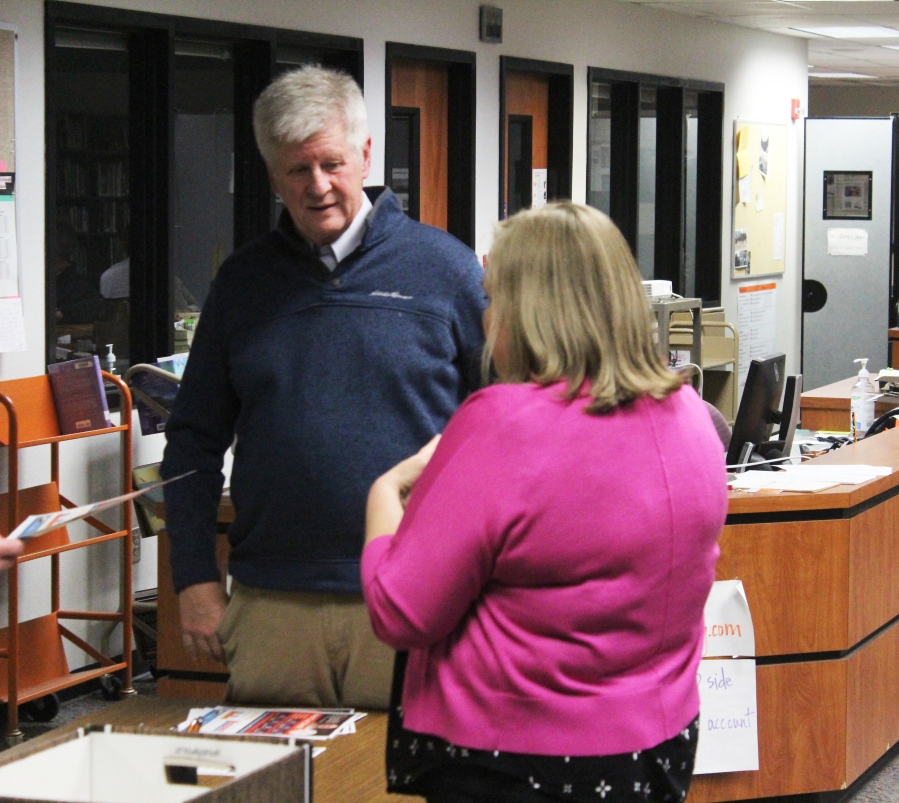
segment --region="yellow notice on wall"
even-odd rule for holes
[[[736,146],[737,176],[741,179],[748,175],[751,168],[749,149],[749,126],[744,126],[739,128],[736,134]]]

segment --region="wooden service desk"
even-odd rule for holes
[[[899,739],[899,494],[899,431],[898,427],[816,459],[821,464],[857,463],[892,466],[895,473],[858,486],[842,486],[818,493],[765,495],[732,492],[716,575],[718,579],[742,579],[753,618],[758,659],[757,677],[760,771],[696,776],[688,803],[706,803],[838,790],[853,782]],[[374,717],[362,723],[373,735],[358,740],[359,750],[371,750],[366,766],[383,778],[384,722]],[[181,680],[165,679],[182,695],[214,678],[189,674],[197,665],[181,654]],[[163,656],[179,656],[180,644],[176,620],[174,633],[166,638],[160,625],[159,667],[171,668]],[[166,570],[160,570],[160,619],[166,592],[175,601],[170,584],[164,593]],[[221,699],[223,686],[210,684],[200,697]],[[164,540],[160,537],[160,568],[168,566]],[[344,748],[335,749],[325,762],[338,761]],[[177,639],[167,646],[163,638]]]
[[[802,393],[800,402],[801,424],[803,429],[848,432],[850,428],[850,400],[852,388],[859,378],[855,375],[846,379]],[[899,405],[899,397],[885,397],[875,400],[875,417],[878,417]]]
[[[899,432],[898,428],[842,448],[815,461],[820,464],[865,464],[893,466],[894,474],[856,486],[844,486],[814,494],[763,495],[732,492],[716,578],[743,580],[753,620],[757,654],[757,699],[760,771],[696,776],[688,803],[702,803],[838,790],[850,785],[899,739],[899,479]]]
[[[386,714],[376,713],[368,716],[356,723],[357,733],[317,743],[326,748],[325,752],[313,760],[313,803],[413,803],[424,800],[416,797],[391,795],[385,793],[384,747],[386,735]],[[77,720],[11,749],[7,756],[88,724],[105,724],[133,726],[142,725],[157,728],[170,728],[187,718],[189,708],[209,706],[211,701],[165,699],[161,698],[134,696],[100,711]]]

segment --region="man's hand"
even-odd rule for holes
[[[17,538],[12,539],[0,538],[0,570],[9,569],[15,562],[15,558],[24,552],[24,542]]]
[[[223,618],[228,601],[223,585],[219,582],[206,582],[187,587],[179,595],[179,604],[183,646],[195,659],[203,653],[216,661],[225,662],[222,647],[216,632]]]

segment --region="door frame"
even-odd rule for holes
[[[448,67],[448,137],[447,230],[472,249],[475,245],[476,88],[476,52],[392,42],[387,42],[385,65],[385,164],[389,147],[387,122],[390,118],[392,107],[392,66],[394,61],[406,61]]]
[[[573,162],[573,109],[574,67],[570,64],[504,56],[500,56],[499,172],[498,176],[499,188],[498,212],[500,221],[506,218],[505,188],[506,148],[506,82],[508,72],[527,73],[547,76],[549,80],[548,97],[548,169],[557,171],[558,186],[553,197],[547,200],[570,199],[572,190]]]

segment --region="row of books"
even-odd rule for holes
[[[104,234],[111,234],[127,230],[130,224],[130,204],[126,201],[111,201],[103,200],[97,210],[96,215],[92,215],[88,205],[84,203],[60,205],[57,210],[57,217],[60,228],[79,234],[99,233]]]
[[[60,115],[57,131],[57,146],[63,149],[77,149],[125,151],[128,147],[127,118],[123,116],[89,116],[73,113]]]
[[[88,167],[78,159],[66,157],[59,161],[58,171],[57,192],[64,197],[87,197],[89,190],[89,183],[93,184],[90,188],[98,197],[126,197],[129,193],[129,184],[127,166],[123,160],[96,163],[94,171],[94,181],[90,183],[90,175]]]

